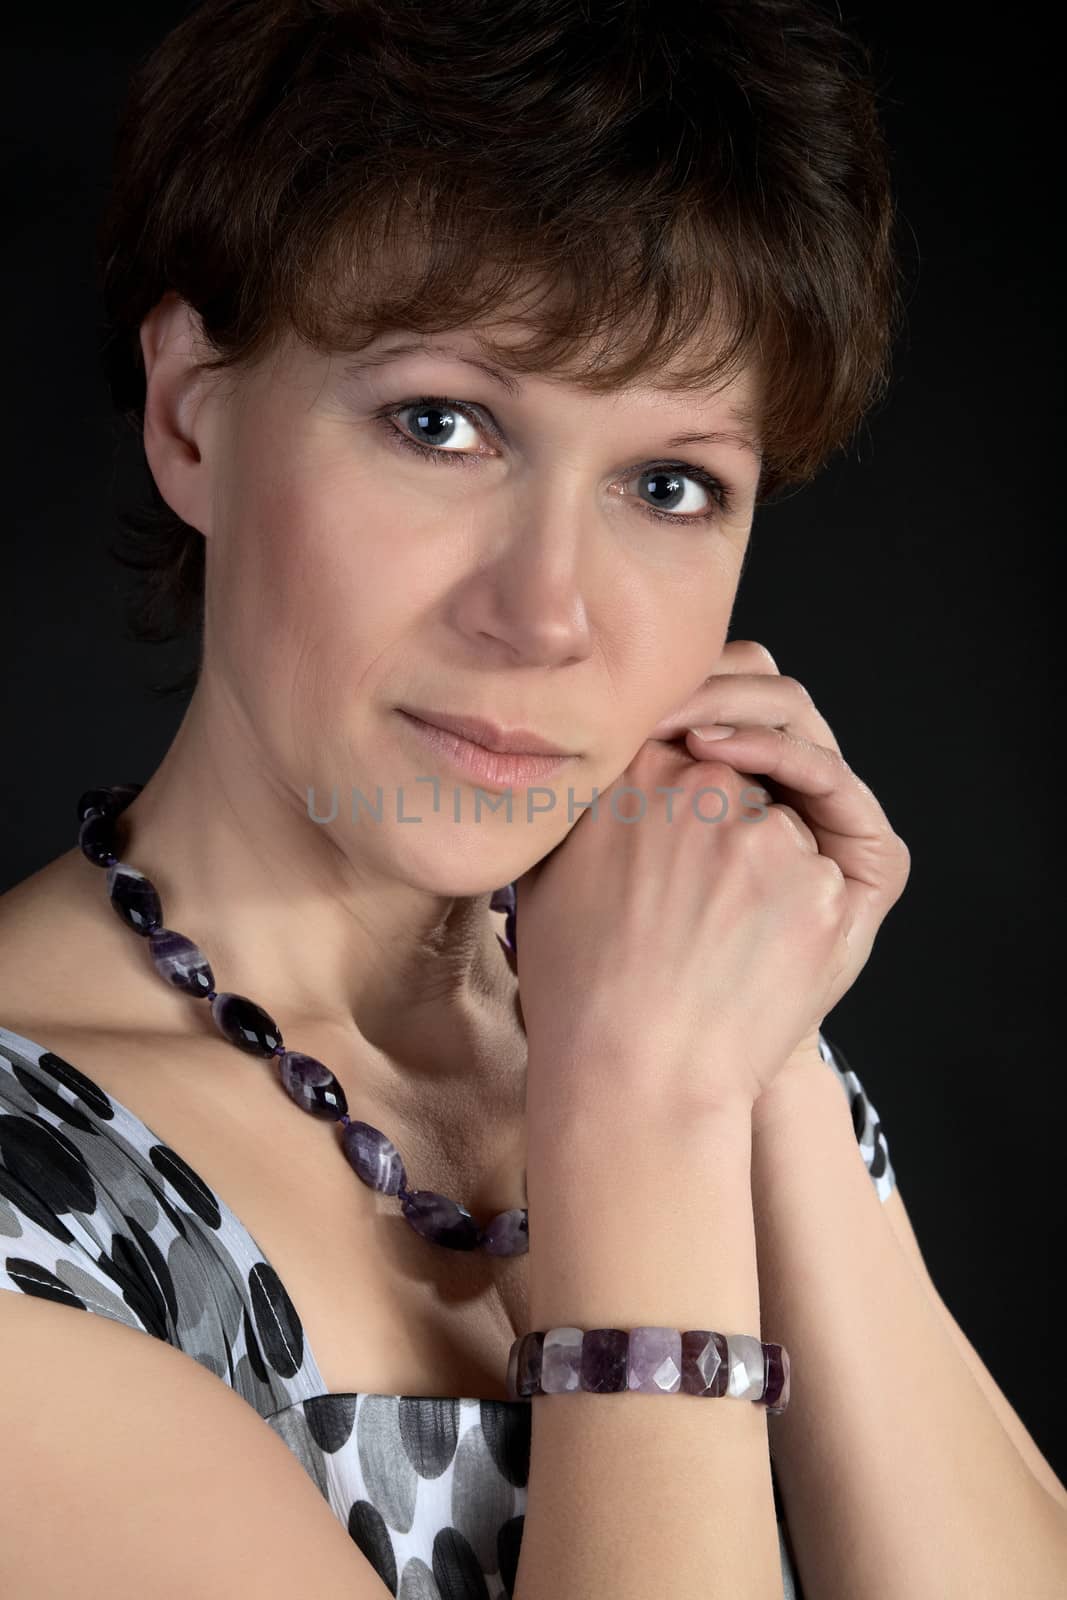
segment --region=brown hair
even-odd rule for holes
[[[515,371],[562,375],[599,393],[633,381],[712,392],[751,362],[760,398],[750,421],[764,449],[759,500],[812,479],[888,389],[890,352],[903,310],[888,159],[868,50],[809,0],[467,0],[436,7],[403,0],[209,0],[189,14],[135,70],[117,133],[113,187],[98,239],[106,324],[102,355],[114,405],[143,434],[145,379],[138,334],[143,317],[170,290],[199,313],[214,369],[250,367],[292,330],[315,349],[356,352],[389,328],[430,334],[485,320],[522,300],[523,348],[481,340],[487,356]],[[150,504],[128,511],[113,555],[142,574],[143,590],[130,615],[134,638],[163,641],[203,627],[204,539],[167,507],[149,474]],[[193,687],[198,667],[162,693]],[[669,371],[683,348],[694,358]]]

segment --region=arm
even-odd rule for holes
[[[646,1058],[636,1064],[645,1087],[637,1090],[615,1055],[596,1073],[579,1049],[569,1081],[607,1081],[604,1101],[579,1112],[539,1105],[537,1062],[527,1071],[530,1328],[662,1325],[761,1335],[751,1183],[751,1107],[687,1116],[655,1102],[657,1068]],[[781,1600],[782,1577],[767,1437],[767,1412],[750,1401],[625,1393],[600,1395],[578,1392],[533,1397],[529,1492],[515,1591],[518,1600],[645,1600],[657,1595],[700,1596],[702,1600]],[[764,1337],[777,1340],[777,1328],[767,1322]]]
[[[798,1569],[806,1592],[823,1600],[906,1600],[928,1595],[943,1600],[999,1600],[1008,1594],[1050,1600],[1062,1594],[1067,1562],[1067,1517],[1030,1472],[984,1395],[925,1285],[893,1231],[857,1150],[847,1102],[822,1058],[815,1056],[784,1071],[773,1087],[773,1111],[755,1119],[752,1172],[763,1322],[788,1349],[794,1364],[790,1407],[770,1424],[770,1444]]]

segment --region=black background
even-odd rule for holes
[[[814,694],[852,766],[871,786],[912,851],[912,876],[858,981],[824,1026],[847,1053],[880,1113],[902,1193],[938,1289],[1061,1479],[1067,1475],[1059,1344],[1050,1291],[1064,1266],[1059,1017],[1054,960],[1053,779],[1059,721],[1049,634],[1051,557],[1060,542],[1059,483],[1053,468],[1061,440],[1057,150],[1045,42],[1008,23],[979,35],[972,8],[906,29],[893,8],[858,7],[845,17],[875,51],[903,216],[909,308],[891,393],[843,456],[808,490],[758,515],[731,636],[757,638]],[[75,844],[74,802],[87,785],[148,779],[175,733],[181,705],[153,700],[146,687],[185,658],[123,641],[123,573],[107,557],[115,498],[138,480],[135,442],[121,446],[97,364],[99,317],[92,236],[109,181],[110,141],[129,65],[183,16],[183,6],[147,4],[6,21],[2,60],[3,247],[0,259],[5,490],[0,891]]]

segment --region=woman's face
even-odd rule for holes
[[[679,709],[713,669],[724,641],[750,529],[759,468],[756,456],[738,441],[671,443],[682,432],[739,434],[729,408],[751,398],[746,379],[710,399],[635,389],[599,397],[557,380],[512,378],[513,389],[461,358],[479,354],[473,333],[464,329],[387,360],[385,352],[408,338],[390,334],[356,357],[318,355],[294,343],[257,370],[207,390],[190,426],[197,448],[178,463],[162,436],[146,442],[157,481],[172,506],[208,538],[203,694],[225,725],[224,747],[302,810],[328,817],[337,791],[338,816],[322,826],[347,858],[391,863],[398,875],[453,894],[476,893],[512,879],[550,851],[584,812],[579,807],[619,777],[662,717]],[[534,731],[573,755],[554,777],[537,778],[533,815],[527,812],[527,783],[512,784],[513,808],[475,811],[476,778],[452,766],[411,728],[398,707],[472,716]],[[374,804],[381,786],[383,820],[350,809],[354,788]],[[716,484],[728,489],[732,507],[720,507]],[[170,336],[183,338],[180,307]]]

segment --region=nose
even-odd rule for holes
[[[589,579],[587,560],[583,564],[581,542],[574,531],[572,514],[572,529],[548,535],[525,519],[522,528],[499,549],[495,558],[475,570],[457,592],[454,621],[464,634],[484,646],[488,640],[497,648],[502,661],[528,665],[555,666],[573,664],[590,656],[592,635],[585,590]]]

